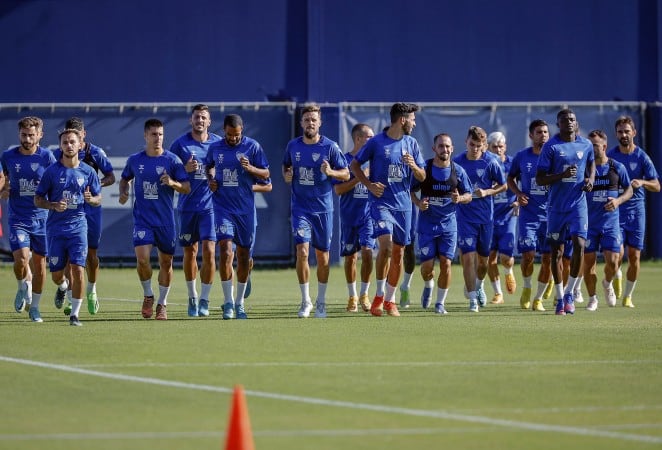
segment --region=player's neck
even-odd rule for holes
[[[598,166],[604,165],[608,163],[609,158],[605,155],[601,157],[595,156],[595,165]]]
[[[209,139],[209,135],[208,131],[200,132],[193,130],[192,129],[191,134],[194,140],[198,142],[205,142]]]
[[[532,151],[535,155],[539,155],[541,153],[542,147],[543,146],[534,146],[532,147]]]
[[[64,154],[60,160],[62,164],[62,165],[68,168],[76,168],[79,166],[80,162],[77,154],[70,157]]]
[[[633,153],[636,148],[636,145],[633,143],[627,146],[623,146],[619,144],[619,151],[624,154],[629,154]]]
[[[303,142],[306,144],[310,145],[317,144],[320,140],[322,135],[318,134],[311,138],[307,137],[304,133],[303,138]]]
[[[19,151],[22,155],[29,156],[35,154],[38,148],[38,144],[37,146],[33,146],[35,147],[31,149],[26,149],[22,146],[19,146]]]
[[[566,142],[574,142],[576,139],[576,133],[574,132],[569,132],[563,133],[565,132],[559,132],[559,135],[560,139]]]
[[[147,155],[150,156],[159,156],[163,154],[164,153],[164,149],[161,147],[155,148],[147,147],[146,150]]]
[[[400,140],[404,135],[403,131],[398,127],[392,124],[389,128],[386,133],[388,137],[389,137],[394,140]]]
[[[436,156],[433,160],[433,165],[436,167],[442,168],[446,168],[450,167],[451,162],[450,158],[446,160],[442,160],[437,157]]]

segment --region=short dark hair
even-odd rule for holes
[[[18,129],[27,128],[35,127],[38,131],[43,129],[43,120],[38,117],[32,116],[28,116],[19,120],[18,125]]]
[[[233,128],[242,127],[243,129],[243,122],[242,117],[236,114],[227,114],[224,119],[223,126],[224,128],[229,126],[229,127]]]
[[[467,138],[485,143],[487,139],[487,134],[484,129],[478,126],[471,126],[468,131],[467,136]]]
[[[605,140],[606,143],[608,139],[606,134],[603,130],[597,129],[590,131],[590,133],[588,135],[589,138],[594,137],[598,137],[604,140]]]
[[[312,112],[317,112],[320,118],[321,118],[321,109],[319,105],[315,103],[309,103],[304,105],[301,109],[301,113],[302,117],[305,113]]]
[[[78,136],[79,140],[82,140],[81,130],[80,130],[76,128],[68,127],[58,132],[58,137],[60,140],[62,136],[66,134],[74,134]]]
[[[144,130],[146,131],[150,128],[155,127],[159,128],[157,127],[163,128],[164,126],[163,122],[160,120],[156,118],[150,118],[145,122],[144,126]]]
[[[209,111],[209,109],[208,105],[204,104],[196,104],[192,109],[191,113],[193,114],[194,113],[197,111]]]
[[[541,119],[536,119],[530,122],[528,129],[529,129],[529,133],[532,134],[535,130],[537,128],[541,126],[545,126],[549,127],[548,123],[545,120]]]
[[[556,117],[558,122],[558,119],[563,115],[569,115],[571,114],[576,116],[575,112],[572,109],[568,108],[564,108],[558,112]]]
[[[420,108],[417,104],[409,103],[399,102],[393,104],[390,111],[390,115],[391,123],[394,123],[400,118],[416,112],[420,110]]]
[[[631,116],[623,115],[617,118],[615,122],[615,129],[620,125],[627,124],[631,126],[633,130],[636,130],[636,127],[634,121]]]
[[[66,121],[65,124],[65,130],[68,129],[74,129],[80,131],[84,131],[84,123],[82,119],[77,117],[72,117]]]
[[[443,133],[443,132],[438,134],[433,137],[433,144],[436,144],[437,140],[443,137],[448,137],[451,141],[452,143],[452,138],[451,137],[448,133]]]
[[[367,124],[363,123],[357,123],[352,127],[351,134],[352,139],[356,139],[359,135],[363,135],[366,133],[366,129],[367,129],[371,128]]]

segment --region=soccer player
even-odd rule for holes
[[[628,172],[633,190],[633,197],[621,206],[620,213],[620,226],[623,237],[623,243],[627,249],[628,261],[628,266],[625,289],[622,293],[622,306],[633,308],[632,295],[635,288],[639,272],[641,251],[644,245],[646,217],[645,198],[645,191],[654,192],[660,192],[659,175],[650,158],[643,149],[634,143],[637,132],[633,119],[628,116],[620,116],[615,122],[615,131],[619,144],[607,152],[607,156],[623,164]],[[621,296],[622,285],[621,281],[622,275],[620,267],[623,255],[623,248],[619,260],[619,266],[614,281],[614,285],[617,297]]]
[[[537,184],[535,179],[538,160],[542,147],[549,139],[549,132],[548,125],[544,120],[536,119],[529,124],[529,136],[532,146],[519,151],[513,159],[507,179],[508,186],[516,195],[520,208],[518,223],[519,234],[518,241],[518,249],[521,254],[520,266],[524,285],[520,298],[520,305],[522,309],[544,312],[543,300],[551,295],[551,256],[549,244],[546,239],[547,225],[547,214],[548,188]],[[537,289],[531,304],[532,280],[536,251],[541,255],[541,265],[537,280]]]
[[[124,205],[129,198],[129,193],[132,182],[135,178],[134,189],[135,197],[133,207],[134,226],[133,231],[133,241],[137,262],[137,271],[144,295],[141,313],[146,320],[153,316],[154,295],[151,284],[152,272],[150,257],[152,247],[157,246],[159,265],[159,294],[155,319],[160,320],[167,320],[167,300],[173,273],[173,256],[175,251],[176,237],[174,211],[174,193],[187,194],[191,189],[188,175],[180,158],[163,148],[164,126],[160,120],[152,118],[147,120],[144,125],[145,149],[128,157],[119,185],[119,202]]]
[[[359,303],[364,312],[370,311],[370,303],[368,291],[373,268],[373,250],[375,246],[375,240],[373,236],[373,226],[368,201],[368,191],[365,185],[359,182],[358,178],[351,174],[348,181],[334,183],[334,191],[339,197],[339,206],[341,230],[341,248],[340,253],[344,258],[344,270],[349,297],[346,309],[349,312],[357,312]],[[349,165],[358,152],[368,140],[374,137],[374,132],[367,124],[357,123],[351,130],[353,149],[344,155]],[[361,256],[361,265],[360,272],[361,284],[360,291],[357,295],[356,283],[358,254],[360,250]],[[369,174],[369,164],[365,163],[361,166],[364,173]]]
[[[6,182],[1,193],[1,197],[8,200],[8,221],[10,246],[14,262],[13,267],[18,286],[14,304],[16,312],[21,312],[27,308],[30,318],[36,322],[40,322],[40,315],[34,316],[29,312],[32,304],[37,312],[46,275],[46,258],[47,254],[46,229],[47,212],[34,205],[34,198],[37,186],[45,170],[56,161],[51,151],[39,146],[40,141],[43,136],[43,121],[37,117],[25,117],[18,121],[18,134],[20,145],[4,151],[0,159],[2,170],[6,177]]]
[[[317,104],[309,104],[302,107],[300,124],[303,130],[303,136],[291,140],[287,145],[283,160],[282,171],[285,182],[291,185],[291,222],[296,248],[296,268],[302,299],[298,315],[301,319],[308,317],[313,308],[309,292],[310,267],[308,262],[309,248],[311,244],[315,250],[317,265],[318,292],[316,301],[315,318],[326,318],[326,291],[329,274],[329,254],[333,224],[333,193],[332,179],[346,181],[350,178],[346,160],[337,143],[320,134],[319,130],[322,124],[321,109]]]
[[[57,285],[60,299],[56,293],[56,307],[60,307],[69,283],[72,289],[72,307],[69,317],[70,326],[81,326],[79,315],[83,299],[84,274],[88,251],[88,234],[85,204],[99,208],[101,201],[101,185],[98,177],[91,165],[80,163],[79,152],[82,147],[83,137],[78,129],[66,129],[59,133],[61,156],[60,160],[46,169],[35,193],[34,203],[37,207],[49,210],[46,226],[50,270],[53,282]],[[33,303],[30,309],[30,317],[34,320],[41,321],[38,305]],[[67,280],[64,271],[67,262],[70,266],[71,278]]]
[[[471,126],[468,131],[466,142],[467,150],[454,158],[455,162],[462,166],[467,174],[472,187],[472,202],[465,204],[460,204],[457,211],[458,233],[458,246],[461,252],[461,259],[466,292],[469,298],[469,311],[478,312],[480,307],[485,306],[486,298],[483,287],[483,281],[487,271],[487,264],[493,232],[492,222],[493,218],[493,204],[492,197],[506,190],[506,180],[504,171],[497,157],[493,153],[483,151],[486,145],[486,133],[481,127]]]
[[[595,179],[593,189],[587,195],[588,218],[589,222],[584,259],[584,276],[589,296],[589,300],[586,307],[587,311],[595,311],[598,307],[598,298],[596,294],[597,277],[596,272],[596,256],[598,249],[602,250],[605,262],[603,286],[607,305],[611,307],[615,306],[617,299],[612,284],[617,268],[619,255],[622,244],[622,236],[619,225],[619,206],[628,201],[632,197],[633,191],[625,166],[606,155],[607,147],[607,137],[603,130],[592,130],[588,136],[593,145],[595,160]]]
[[[85,215],[87,222],[87,241],[88,247],[87,258],[85,267],[87,275],[86,299],[88,311],[91,315],[96,314],[100,308],[96,288],[96,283],[99,272],[99,260],[97,254],[101,238],[102,222],[101,208],[84,202]],[[77,129],[82,139],[78,160],[85,163],[94,169],[98,177],[100,171],[104,177],[99,179],[102,188],[114,184],[115,180],[112,164],[103,149],[85,140],[86,134],[83,120],[77,117],[72,117],[65,122],[65,129]],[[64,310],[65,315],[70,316],[71,310],[72,286],[67,290],[69,301]],[[65,267],[65,277],[71,281],[70,264]],[[53,152],[58,161],[62,156],[62,148]],[[57,293],[61,296],[62,292]]]
[[[394,103],[390,111],[390,125],[388,129],[370,139],[354,158],[350,165],[352,173],[368,188],[371,217],[379,248],[376,260],[376,294],[371,305],[371,315],[382,316],[384,309],[388,315],[396,317],[400,315],[395,302],[395,295],[402,269],[404,247],[410,243],[412,204],[410,193],[413,180],[423,181],[425,177],[424,161],[418,143],[410,134],[416,125],[415,114],[420,108],[417,104],[403,103]],[[370,166],[369,177],[364,174],[361,167],[368,161]]]
[[[547,238],[550,244],[552,254],[551,269],[555,285],[556,315],[574,314],[575,309],[573,295],[580,273],[588,227],[588,216],[585,192],[590,192],[593,186],[595,173],[593,146],[589,140],[578,135],[579,127],[575,113],[570,109],[563,109],[557,113],[557,125],[560,131],[544,144],[539,158],[536,176],[537,185],[549,185]],[[564,290],[559,261],[562,257],[565,238],[569,234],[572,240],[573,249],[570,272],[567,285]]]
[[[456,205],[469,203],[472,199],[472,187],[464,168],[450,160],[453,149],[451,137],[447,134],[442,133],[434,137],[432,149],[434,157],[426,161],[425,167],[426,175],[423,181],[415,184],[420,192],[420,198],[412,192],[410,197],[420,211],[418,221],[419,258],[421,262],[421,273],[424,283],[421,305],[425,310],[429,305],[434,285],[434,265],[437,258],[440,262],[440,270],[437,285],[435,313],[442,315],[446,314],[445,301],[451,281],[451,263],[455,253],[457,240]]]
[[[243,319],[247,318],[244,306],[244,301],[251,262],[251,253],[255,240],[257,220],[254,197],[254,185],[271,185],[269,166],[264,150],[256,140],[243,135],[243,120],[239,115],[229,114],[223,119],[225,138],[211,145],[204,162],[208,171],[213,170],[212,184],[215,225],[215,229],[220,248],[219,270],[224,298],[222,318],[227,320],[232,318]],[[236,246],[237,264],[237,291],[236,300],[233,294],[233,263],[234,257],[233,242]]]
[[[170,151],[179,157],[185,166],[192,192],[178,196],[179,226],[179,242],[183,249],[183,269],[188,292],[188,315],[192,317],[209,316],[209,299],[215,272],[215,252],[216,240],[214,211],[205,163],[209,148],[212,144],[220,141],[221,137],[209,131],[211,120],[209,108],[206,104],[198,104],[193,107],[190,120],[192,130],[179,137],[170,147]],[[198,269],[197,260],[199,242],[202,242],[202,265],[200,269],[201,291],[199,299],[196,287]]]
[[[495,294],[490,303],[497,304],[504,303],[503,295],[501,287],[498,266],[499,258],[503,267],[507,292],[513,294],[516,289],[516,281],[513,273],[516,226],[519,213],[519,204],[513,190],[507,190],[493,196],[494,209],[492,242],[488,262],[488,272]],[[490,133],[487,138],[488,150],[497,156],[505,174],[509,173],[512,163],[512,157],[506,154],[507,149],[506,136],[501,132],[497,131]]]

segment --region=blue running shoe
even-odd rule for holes
[[[441,303],[436,303],[435,306],[435,312],[436,314],[445,315],[447,314],[447,311],[445,309],[444,305]]]
[[[75,326],[79,327],[83,325],[79,320],[77,316],[72,315],[69,319],[70,319],[70,326]]]
[[[555,306],[555,314],[558,315],[566,315],[564,307],[564,302],[562,298],[561,300],[557,300],[557,302]]]
[[[32,307],[28,310],[29,318],[34,322],[39,323],[43,322],[43,319],[42,319],[39,311],[38,308]]]
[[[236,319],[246,319],[248,318],[244,308],[244,306],[242,303],[241,305],[237,304],[236,306],[235,304],[235,315]]]
[[[564,295],[563,300],[564,306],[564,310],[566,314],[574,314],[575,310],[574,300],[573,295],[572,293],[568,293]]]
[[[19,289],[16,294],[15,299],[15,308],[16,312],[20,313],[21,312],[25,309],[25,297],[26,291],[23,289]]]
[[[424,288],[421,295],[421,305],[423,309],[427,309],[430,306],[432,293],[432,288],[428,287],[424,287]]]
[[[474,300],[470,299],[469,302],[469,311],[472,312],[476,313],[479,312],[479,308],[477,300]]]
[[[248,275],[245,291],[244,294],[244,298],[248,298],[250,296],[252,289],[251,277],[249,273],[249,277]]]
[[[228,303],[224,303],[222,309],[223,309],[222,318],[225,320],[229,320],[234,318],[234,306],[232,303],[226,302]]]
[[[191,296],[188,300],[188,306],[187,310],[189,318],[190,317],[198,317],[198,303],[196,298]]]
[[[477,300],[478,304],[481,308],[485,307],[487,298],[483,288],[477,288],[476,291]]]
[[[54,304],[57,309],[61,309],[64,303],[64,302],[66,295],[66,290],[62,290],[58,288],[57,287],[54,300]]]
[[[209,303],[207,299],[202,299],[202,297],[199,301],[197,315],[204,317],[208,317],[209,315]]]

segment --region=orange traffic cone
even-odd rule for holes
[[[255,450],[248,412],[242,385],[235,385],[228,427],[226,434],[226,441],[225,450]]]

